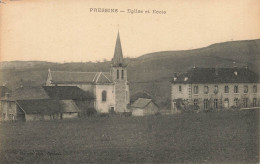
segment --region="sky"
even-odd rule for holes
[[[192,0],[167,0],[163,1],[157,0],[144,1],[130,0],[123,1],[117,0],[106,1],[104,0],[79,0],[75,1],[71,0],[1,0],[6,3],[0,3],[0,61],[23,60],[21,61],[35,60],[57,62],[79,62],[111,60],[113,56],[117,33],[119,30],[124,57],[137,57],[152,52],[174,50],[185,50],[203,47],[216,43],[229,41],[259,39],[260,37],[260,1],[258,0]],[[110,12],[93,12],[94,8],[117,9],[118,13]],[[128,13],[129,8],[131,10],[140,10],[144,13]],[[152,10],[156,10],[155,14]]]

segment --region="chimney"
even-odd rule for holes
[[[177,79],[177,72],[174,72],[174,81],[178,80]]]
[[[188,79],[188,72],[185,72],[184,82],[185,81],[189,80]]]

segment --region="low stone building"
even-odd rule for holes
[[[255,107],[259,106],[260,99],[259,90],[260,85],[259,82],[259,78],[257,74],[247,68],[236,68],[238,67],[230,68],[196,68],[194,67],[187,72],[179,74],[175,74],[171,82],[171,109],[176,112],[182,108],[187,106],[197,108],[201,110],[228,108],[240,108]]]
[[[87,113],[88,113],[94,109],[94,100],[93,96],[89,93],[84,91],[77,87],[49,87],[21,87],[14,91],[12,95],[6,96],[1,98],[1,114],[0,116],[2,121],[15,120],[29,121],[32,120],[48,120],[70,118],[76,118]]]
[[[157,113],[158,113],[159,109],[157,105],[151,100],[153,99],[151,99],[140,98],[136,100],[131,106],[132,115],[135,116],[140,116],[153,115]]]

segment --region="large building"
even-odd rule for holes
[[[94,108],[100,113],[107,113],[111,111],[118,112],[127,112],[127,103],[128,105],[130,100],[129,95],[129,88],[127,78],[127,68],[123,58],[123,54],[121,44],[119,33],[118,32],[116,43],[114,54],[111,64],[110,72],[75,72],[55,71],[51,71],[49,68],[48,77],[46,82],[46,86],[76,86],[80,88],[85,91],[87,91],[93,94],[95,99]]]
[[[9,120],[23,120],[27,121],[32,120],[47,120],[71,118],[75,118],[81,116],[87,116],[97,112],[98,113],[118,112],[116,113],[128,112],[127,106],[130,100],[129,95],[129,88],[127,78],[127,71],[123,56],[119,34],[118,32],[114,55],[111,64],[110,72],[76,72],[54,71],[49,70],[46,85],[47,86],[27,87],[22,86],[14,91],[12,94],[7,93],[1,97],[0,120],[6,121]]]
[[[184,106],[194,106],[200,109],[200,110],[230,108],[239,108],[256,107],[260,105],[259,85],[259,79],[257,74],[251,71],[247,67],[243,68],[236,68],[238,67],[230,68],[196,68],[194,67],[187,72],[179,74],[175,74],[171,82],[171,106],[172,110],[176,111],[180,110]]]

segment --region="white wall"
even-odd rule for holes
[[[96,85],[95,89],[96,101],[96,109],[98,113],[108,113],[110,108],[113,107],[115,107],[115,102],[114,85],[112,84],[108,84],[110,85]],[[105,91],[107,92],[106,102],[105,100],[103,103],[102,98],[102,92]]]

